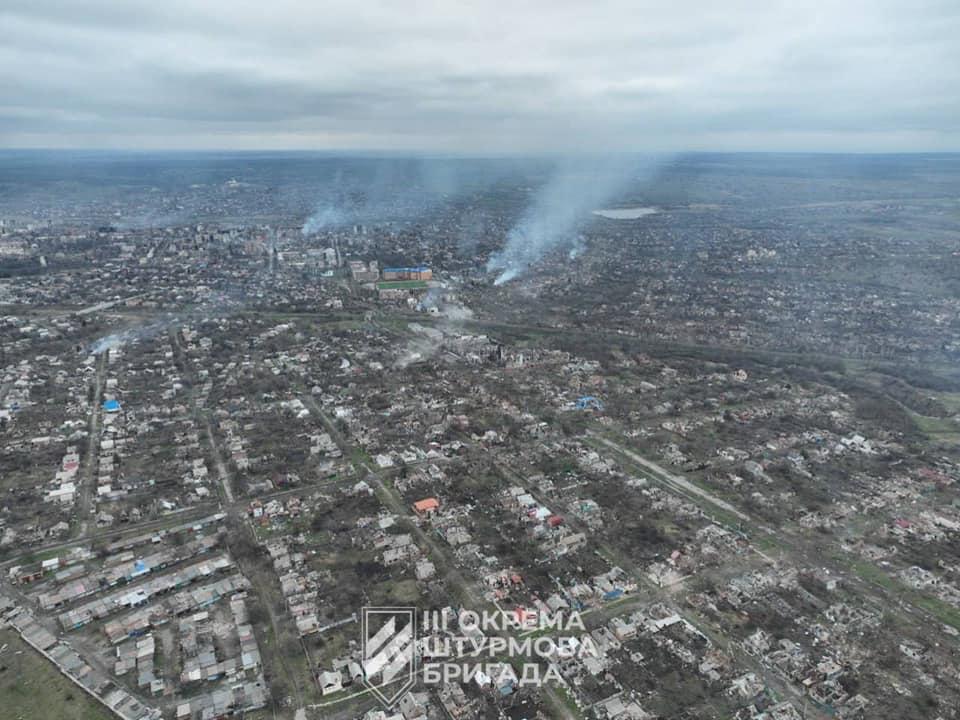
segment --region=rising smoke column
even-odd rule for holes
[[[424,161],[397,158],[377,160],[372,164],[365,163],[349,169],[339,169],[321,191],[321,199],[316,209],[304,223],[301,234],[308,235],[335,227],[358,224],[369,225],[392,221],[409,221],[425,214],[444,198],[447,191],[456,186],[456,171],[448,168],[445,172]]]
[[[493,284],[500,285],[521,275],[532,265],[553,249],[568,246],[574,251],[574,257],[582,251],[582,240],[578,246],[577,230],[590,219],[590,212],[605,205],[626,189],[631,182],[648,178],[655,166],[654,158],[646,156],[622,156],[616,157],[567,158],[559,162],[551,178],[536,194],[531,205],[508,234],[504,247],[489,258],[486,271],[499,273]]]
[[[452,203],[466,194],[482,191],[512,171],[509,163],[489,163],[466,159],[442,158],[384,158],[356,163],[348,168],[338,169],[319,191],[320,197],[316,209],[304,223],[302,234],[308,235],[331,228],[357,224],[372,225],[387,222],[416,223],[443,206]]]
[[[111,333],[96,340],[87,348],[90,354],[97,355],[133,342],[148,340],[166,333],[170,329],[196,322],[209,320],[219,317],[231,315],[243,306],[242,300],[238,298],[237,293],[210,293],[203,301],[189,310],[166,313],[160,317]]]
[[[420,302],[423,309],[433,309],[437,311],[438,322],[432,327],[423,327],[416,323],[409,324],[409,328],[416,331],[407,343],[403,351],[394,364],[394,368],[404,368],[415,362],[419,362],[431,358],[442,350],[447,337],[461,334],[465,323],[474,317],[473,311],[440,288],[432,287]]]

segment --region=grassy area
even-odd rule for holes
[[[13,630],[0,630],[0,647],[5,647],[0,656],[0,715],[4,718],[30,720],[113,720],[114,715],[56,670],[52,663],[24,643]]]
[[[881,586],[889,590],[900,593],[903,589],[900,584],[887,574],[874,565],[866,562],[858,561],[851,563],[851,568],[858,576],[867,581]],[[843,562],[844,558],[840,556],[836,556],[838,561]]]
[[[30,553],[20,556],[20,561],[22,564],[29,565],[36,563],[40,563],[46,560],[68,553],[68,549],[58,548],[38,552]]]
[[[787,550],[790,548],[785,544],[780,542],[775,536],[760,532],[751,535],[750,542],[759,550],[768,553],[783,550]]]
[[[419,600],[421,595],[419,583],[411,578],[403,580],[395,580],[384,583],[379,583],[370,589],[371,604],[380,605],[394,605],[405,606],[414,604]]]
[[[582,718],[583,714],[575,700],[566,687],[558,685],[553,685],[555,692],[552,697],[550,694],[545,694],[544,698],[549,704],[553,704],[554,698],[563,704],[567,712],[563,713],[561,710],[561,715],[571,716],[577,718]]]
[[[924,416],[910,410],[909,415],[918,428],[926,435],[934,439],[946,443],[958,443],[960,440],[960,426],[951,418],[943,418]]]
[[[715,504],[709,498],[679,489],[655,472],[645,467],[640,466],[621,452],[604,444],[595,438],[583,436],[580,441],[594,449],[603,456],[612,457],[624,468],[629,470],[635,475],[652,481],[664,487],[670,492],[698,506],[709,518],[734,532],[748,532],[752,529],[747,524],[731,513]],[[721,497],[715,488],[709,487],[688,476],[683,476],[687,481],[706,493],[717,497],[730,505],[734,504]],[[629,443],[623,435],[604,429],[598,432],[613,442],[629,448]]]
[[[935,616],[940,621],[960,631],[960,609],[953,606],[937,598],[914,593],[911,601],[914,605],[923,609]]]
[[[350,459],[355,468],[362,473],[367,471],[367,469],[374,466],[373,458],[365,451],[361,448],[355,446],[350,453]]]
[[[418,280],[409,280],[407,281],[393,281],[379,282],[377,285],[378,289],[427,289],[428,285],[427,282]]]
[[[942,393],[935,393],[934,396],[938,398],[950,412],[956,413],[960,412],[960,393],[954,393],[944,392]]]
[[[851,569],[862,579],[883,587],[916,607],[929,613],[945,624],[960,631],[960,609],[953,606],[935,597],[927,595],[915,590],[895,579],[879,568],[867,562],[857,561],[850,564]]]

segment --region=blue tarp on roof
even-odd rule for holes
[[[396,267],[384,268],[382,272],[424,272],[430,269],[428,266],[422,265],[423,266],[400,267]]]
[[[108,400],[103,403],[103,409],[109,412],[114,412],[120,410],[120,405],[119,401],[115,400]]]
[[[619,588],[606,592],[603,596],[603,599],[607,601],[619,599],[623,594],[623,590]]]
[[[603,403],[597,398],[593,396],[582,396],[576,402],[576,409],[595,409],[601,411],[604,409]]]

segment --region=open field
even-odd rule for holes
[[[383,289],[426,289],[428,286],[427,282],[416,280],[411,280],[407,281],[389,281],[377,283],[377,288],[382,290]]]
[[[0,654],[0,717],[11,720],[97,720],[111,720],[114,716],[56,670],[52,664],[31,648],[12,629],[2,629],[0,633],[0,646],[5,648]]]

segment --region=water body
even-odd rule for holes
[[[632,220],[660,212],[656,208],[650,207],[632,207],[630,208],[605,209],[593,210],[592,213],[605,218],[619,220]]]

